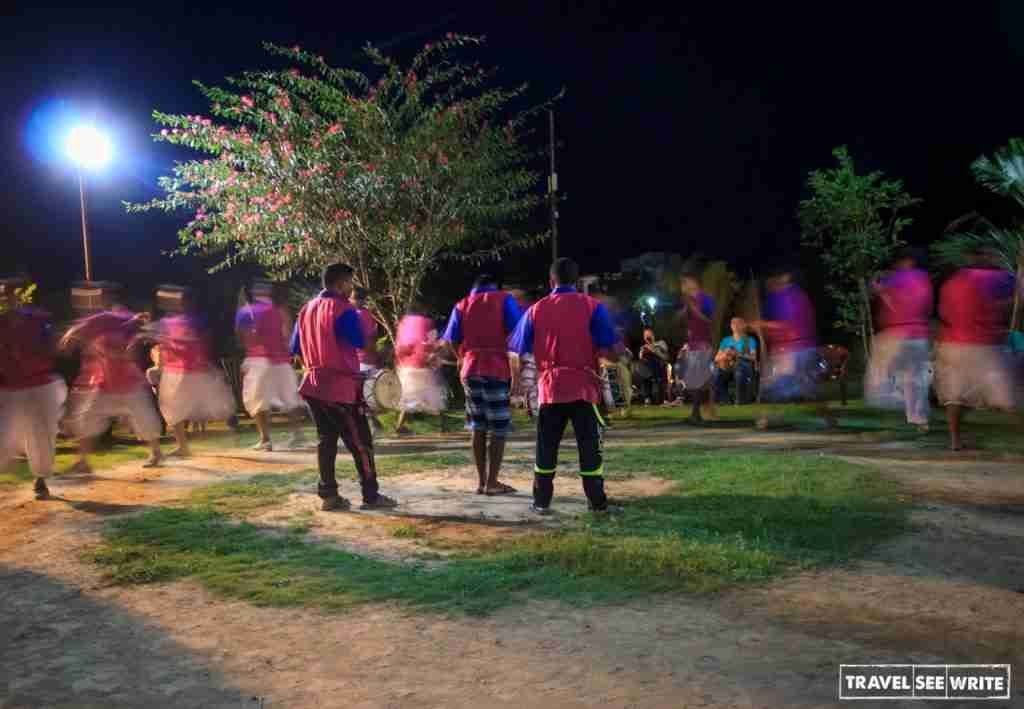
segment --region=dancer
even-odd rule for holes
[[[363,288],[354,288],[349,302],[355,309],[363,327],[364,347],[357,351],[361,373],[368,377],[376,373],[381,368],[381,357],[377,345],[377,340],[379,333],[379,327],[374,317],[366,307],[368,292]],[[375,414],[368,411],[367,415],[373,432],[378,434],[384,427]]]
[[[930,352],[929,343],[929,330],[934,298],[933,290],[928,273],[919,267],[919,256],[912,250],[907,249],[900,253],[895,262],[893,271],[875,283],[873,288],[878,298],[878,325],[881,331],[875,336],[865,384],[865,399],[869,405],[884,408],[903,408],[908,423],[915,426],[924,434],[929,430]]]
[[[439,341],[436,327],[432,318],[416,313],[409,313],[399,322],[396,340],[395,356],[397,373],[402,387],[402,391],[395,433],[406,435],[412,432],[405,425],[408,414],[421,412],[441,416],[441,430],[445,432],[446,426],[444,417],[445,393],[437,368],[439,349]]]
[[[1013,371],[1012,358],[1007,342],[1015,282],[1013,274],[999,267],[995,255],[982,250],[969,255],[969,265],[957,271],[940,289],[938,312],[941,324],[937,339],[936,356],[936,387],[940,404],[945,407],[950,436],[950,446],[953,451],[963,450],[961,427],[964,408],[992,408],[1010,411],[1016,408],[1017,389]]]
[[[164,287],[158,293],[158,299],[168,314],[157,323],[156,338],[161,348],[161,373],[158,395],[160,411],[167,425],[174,433],[176,448],[168,455],[184,458],[191,456],[186,425],[188,421],[199,422],[226,420],[236,411],[235,398],[220,372],[214,367],[205,319],[196,312],[193,294],[188,288]]]
[[[292,435],[288,446],[295,449],[304,443],[301,427],[303,404],[298,394],[298,384],[287,345],[291,327],[283,305],[274,299],[274,287],[270,283],[253,284],[251,302],[239,310],[235,323],[235,329],[246,350],[246,355],[241,368],[243,383],[242,397],[245,408],[255,421],[260,438],[254,449],[267,452],[273,451],[271,436],[271,414],[276,410],[290,415]]]
[[[715,306],[714,298],[702,291],[698,275],[687,273],[680,276],[680,286],[683,298],[683,308],[682,315],[686,318],[688,335],[685,362],[684,382],[686,390],[693,394],[693,408],[687,423],[698,424],[703,422],[701,407],[706,404],[708,419],[716,420],[715,402],[710,390],[714,352],[711,339],[711,329]]]
[[[46,480],[53,471],[56,440],[59,423],[67,393],[66,383],[55,371],[55,354],[49,313],[20,303],[17,290],[27,285],[23,278],[0,280],[0,301],[5,306],[0,314],[0,470],[4,469],[15,456],[23,454],[27,457],[30,471],[35,476],[34,489],[36,500],[46,500],[50,494]]]
[[[765,319],[755,322],[753,326],[762,328],[768,343],[769,360],[766,372],[761,384],[761,396],[765,401],[776,402],[815,400],[814,409],[824,420],[829,429],[837,426],[837,418],[825,401],[817,401],[820,380],[824,372],[817,348],[816,326],[813,305],[805,292],[793,280],[792,270],[784,267],[776,270],[766,279],[767,295],[765,302]],[[764,429],[770,424],[767,416],[762,416],[757,422],[757,428]]]
[[[550,270],[551,294],[534,304],[521,319],[509,342],[510,349],[520,355],[531,353],[535,355],[540,376],[539,385],[540,408],[537,432],[533,511],[538,514],[548,514],[553,496],[559,446],[567,424],[572,421],[579,453],[580,472],[590,509],[595,512],[608,511],[608,502],[604,488],[601,421],[595,408],[602,391],[598,371],[600,355],[611,358],[616,336],[606,309],[591,297],[578,293],[573,284],[578,280],[578,265],[568,258],[560,258],[553,263]]]
[[[522,314],[513,296],[497,288],[495,277],[482,273],[476,280],[470,294],[454,306],[442,339],[456,348],[461,364],[460,376],[465,392],[467,421],[472,432],[472,444],[479,481],[477,494],[498,495],[514,493],[514,488],[498,480],[505,448],[505,439],[511,428],[510,394],[513,386],[507,343],[508,336],[514,331]]]
[[[291,341],[291,353],[302,358],[306,370],[299,391],[309,408],[318,431],[318,493],[325,511],[350,509],[350,502],[339,495],[335,467],[339,436],[353,458],[362,489],[363,509],[395,508],[397,502],[379,492],[374,458],[373,441],[365,413],[357,350],[364,346],[363,331],[357,314],[348,301],[352,288],[353,269],[347,265],[336,262],[325,269],[322,278],[323,290],[299,311]]]
[[[150,317],[148,313],[133,314],[119,305],[120,288],[108,285],[102,292],[102,307],[108,309],[82,318],[68,330],[60,342],[61,350],[80,349],[81,366],[69,397],[69,425],[78,439],[79,457],[70,472],[92,474],[88,458],[95,445],[95,439],[106,431],[114,420],[121,418],[128,419],[137,438],[147,443],[151,453],[143,467],[160,466],[162,456],[159,442],[161,423],[144,374],[135,357],[135,348],[141,341],[139,336]]]

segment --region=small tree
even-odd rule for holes
[[[14,289],[14,299],[18,307],[30,305],[34,300],[37,289],[37,284],[30,282],[22,286]],[[7,301],[0,299],[0,313],[5,312],[8,308]]]
[[[983,247],[999,255],[1002,266],[1008,270],[1016,270],[1019,279],[1024,272],[1024,231],[1019,222],[1008,228],[1000,228],[982,216],[972,213],[953,222],[947,230],[948,234],[932,245],[932,252],[938,262],[947,266],[959,267],[965,264],[970,253]],[[971,166],[971,170],[979,184],[1000,196],[1011,199],[1020,207],[1024,207],[1024,139],[1015,138],[1010,140],[1008,145],[996,151],[992,157],[980,156]],[[1020,311],[1020,295],[1018,289],[1015,295],[1011,327],[1017,327]]]
[[[193,216],[179,232],[179,254],[203,254],[217,259],[211,272],[245,261],[260,264],[274,278],[313,277],[328,263],[339,259],[354,266],[356,283],[370,290],[369,307],[392,338],[397,321],[420,293],[426,275],[449,259],[485,260],[544,239],[546,234],[522,234],[516,229],[541,200],[539,174],[530,168],[535,154],[523,141],[530,118],[549,105],[521,109],[526,85],[512,89],[486,88],[494,72],[458,59],[466,50],[481,45],[481,38],[450,34],[441,41],[425,45],[405,67],[369,45],[365,50],[373,74],[329,66],[323,58],[300,49],[266,45],[267,50],[298,65],[289,70],[250,72],[227,80],[229,89],[195,83],[210,103],[212,117],[154,112],[155,121],[165,127],[153,138],[213,155],[175,165],[172,175],[159,180],[165,196],[143,204],[127,205],[129,211],[190,210]]]
[[[800,203],[799,214],[804,244],[818,249],[829,281],[826,287],[837,308],[836,327],[861,336],[866,355],[870,353],[872,330],[870,297],[867,283],[876,277],[901,245],[900,232],[913,221],[905,215],[905,210],[921,201],[906,194],[901,180],[887,180],[881,172],[858,174],[845,145],[832,151],[839,165],[829,169],[811,171],[807,184],[812,196]]]

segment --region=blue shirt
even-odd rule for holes
[[[521,309],[512,295],[507,295],[503,304],[503,320],[505,331],[510,333],[515,330],[523,314]],[[441,338],[453,344],[459,344],[463,342],[462,317],[457,304],[452,311],[445,332]],[[488,284],[471,290],[470,295],[474,295],[497,291],[496,286]]]
[[[351,307],[335,320],[334,327],[335,336],[339,342],[346,342],[356,349],[362,349],[365,345],[364,335],[357,310]],[[294,356],[301,356],[301,351],[299,329],[299,321],[297,317],[290,342],[290,353]],[[341,295],[326,290],[322,290],[318,296],[322,298],[329,297],[341,299]]]
[[[723,350],[731,348],[742,354],[757,352],[757,344],[755,339],[749,336],[743,336],[738,340],[730,335],[722,339],[719,346],[719,350]]]
[[[617,335],[606,307],[602,304],[598,304],[593,313],[589,325],[590,333],[595,346],[601,349],[608,349],[617,342]],[[534,328],[531,308],[521,319],[509,339],[508,349],[520,355],[533,353],[534,337]],[[552,291],[552,295],[563,293],[576,293],[576,288],[569,286],[559,286]]]

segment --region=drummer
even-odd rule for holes
[[[452,311],[445,331],[441,339],[455,348],[461,362],[460,375],[465,394],[467,423],[472,433],[472,442],[479,483],[476,493],[491,496],[515,493],[514,488],[499,481],[507,434],[512,430],[510,394],[513,388],[512,375],[506,341],[518,323],[522,313],[513,295],[499,289],[495,277],[485,273],[478,276],[468,296],[457,303]]]
[[[353,289],[349,302],[355,309],[363,330],[364,347],[356,351],[360,366],[360,372],[367,377],[374,375],[381,368],[381,356],[377,346],[377,340],[379,336],[379,327],[376,320],[372,314],[366,307],[368,292],[365,288],[358,287]],[[373,412],[368,412],[367,415],[373,431],[378,434],[384,427]]]
[[[307,370],[299,389],[309,408],[318,431],[318,493],[325,511],[350,509],[350,502],[338,494],[335,464],[339,436],[352,455],[360,482],[364,509],[394,508],[398,502],[379,493],[374,456],[373,442],[365,412],[357,352],[365,344],[358,317],[348,301],[352,288],[353,269],[346,264],[336,263],[325,268],[322,278],[323,290],[299,311],[291,341],[291,353],[302,358]]]

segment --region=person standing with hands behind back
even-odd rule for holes
[[[577,292],[574,285],[578,278],[578,266],[571,259],[559,258],[553,264],[550,271],[552,293],[532,306],[520,320],[509,342],[509,349],[520,355],[531,353],[535,354],[539,376],[539,412],[537,432],[533,512],[548,515],[554,491],[553,482],[557,466],[558,449],[568,423],[572,421],[579,453],[580,474],[591,511],[600,513],[609,511],[603,480],[602,422],[596,409],[601,396],[601,380],[598,374],[600,356],[612,359],[616,335],[607,310],[593,298]]]
[[[511,428],[511,407],[512,373],[509,361],[507,338],[514,330],[522,314],[514,296],[497,288],[495,277],[482,273],[476,280],[470,294],[454,306],[442,339],[456,348],[461,362],[460,376],[465,391],[467,420],[472,434],[473,451],[479,479],[477,494],[500,495],[515,493],[515,488],[498,481],[505,447],[505,439]]]
[[[339,435],[353,458],[361,485],[364,509],[394,508],[398,502],[379,493],[371,434],[362,397],[362,377],[356,350],[364,346],[364,333],[357,314],[348,301],[352,289],[353,269],[346,264],[336,263],[325,268],[322,279],[323,290],[299,311],[291,341],[291,353],[302,358],[306,371],[299,389],[310,410],[318,432],[318,460],[319,476],[318,491],[324,511],[349,509],[350,502],[338,494],[335,465]]]

